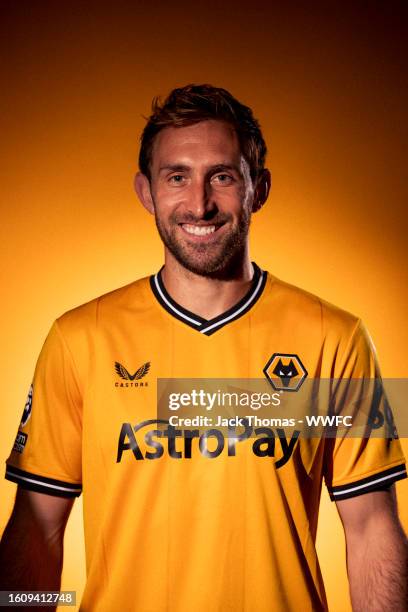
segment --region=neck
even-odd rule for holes
[[[253,274],[253,269],[248,252],[227,278],[214,278],[198,275],[186,269],[166,250],[164,267],[161,274],[164,285],[167,291],[176,302],[191,312],[209,320],[223,313],[233,306],[246,294],[250,287]]]

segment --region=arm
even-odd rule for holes
[[[59,590],[60,586],[63,556],[63,537],[65,528],[73,503],[73,499],[53,496],[22,489],[19,485],[12,514],[4,532],[0,545],[0,590]]]
[[[395,612],[406,612],[408,608],[408,542],[398,518],[395,484],[387,491],[376,491],[336,502],[337,508],[345,531],[347,555],[347,567],[353,612],[376,612],[380,610],[391,610]]]

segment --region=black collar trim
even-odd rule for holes
[[[164,285],[161,275],[162,269],[154,275],[150,276],[150,286],[156,298],[159,302],[172,316],[196,329],[201,333],[209,336],[225,325],[239,318],[249,311],[258,300],[262,294],[267,280],[267,273],[259,268],[253,261],[254,273],[250,288],[245,296],[239,302],[222,314],[209,320],[203,318],[189,311],[174,301],[168,293]]]

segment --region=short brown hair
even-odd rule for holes
[[[261,131],[259,123],[254,117],[251,109],[241,103],[226,90],[206,84],[199,85],[189,84],[184,87],[173,89],[162,104],[158,97],[154,98],[152,104],[152,113],[143,131],[141,138],[141,147],[139,157],[139,167],[141,172],[151,180],[150,166],[154,137],[167,126],[180,127],[191,125],[204,120],[213,119],[223,120],[229,123],[235,128],[243,154],[249,165],[252,180],[254,184],[264,168],[267,149]]]

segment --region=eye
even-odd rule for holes
[[[176,184],[181,184],[184,178],[184,176],[182,175],[173,175],[169,178],[169,182]]]
[[[214,176],[212,180],[224,185],[229,184],[232,182],[233,182],[233,177],[229,175],[224,173],[225,174],[219,174]]]

